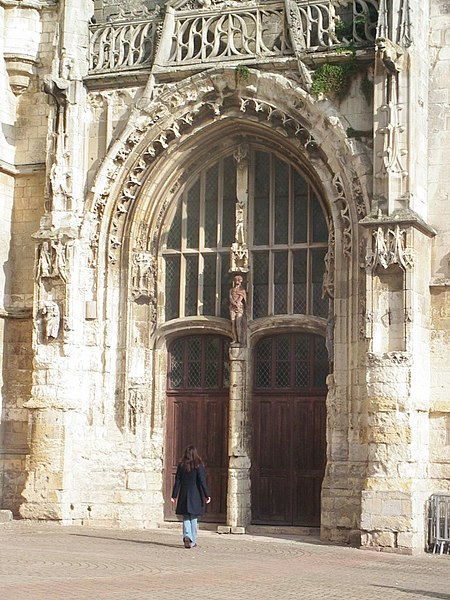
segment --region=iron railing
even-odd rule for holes
[[[435,494],[431,496],[429,503],[429,551],[433,553],[446,554],[450,554],[450,495],[442,494]]]

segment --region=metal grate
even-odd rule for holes
[[[450,495],[440,494],[436,494],[431,496],[429,503],[429,551],[436,554],[450,554]]]

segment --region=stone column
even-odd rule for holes
[[[248,348],[238,347],[230,347],[230,386],[228,450],[229,460],[227,506],[227,528],[233,533],[245,533],[245,527],[250,524],[251,514],[250,480],[249,427],[249,401],[247,395],[247,373],[249,353]]]

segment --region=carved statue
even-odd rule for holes
[[[47,301],[44,305],[41,312],[42,312],[44,324],[44,334],[47,340],[54,339],[58,337],[60,325],[60,311],[59,307],[57,303],[53,301]]]
[[[244,203],[238,201],[236,204],[235,215],[236,223],[235,236],[235,240],[231,246],[230,263],[230,272],[248,272],[248,260],[249,254],[245,239],[246,238],[245,229],[245,207]]]
[[[60,240],[56,241],[45,241],[38,247],[35,272],[35,278],[38,282],[45,278],[55,278],[60,277],[62,281],[67,282],[68,278],[66,267],[66,245]]]
[[[233,339],[232,344],[233,346],[244,347],[246,346],[246,311],[247,299],[246,292],[242,285],[243,277],[239,275],[235,275],[233,279],[233,285],[229,292],[230,310],[230,315],[232,327],[232,333]]]
[[[40,281],[42,277],[43,278],[52,276],[52,253],[51,246],[50,242],[46,241],[45,240],[37,250],[37,257],[35,273],[35,277],[36,281]]]
[[[135,299],[141,296],[149,296],[151,288],[151,277],[155,271],[155,264],[154,257],[148,252],[134,252],[133,255],[132,278],[132,294]]]
[[[127,417],[127,424],[129,431],[135,434],[139,423],[140,417],[144,410],[144,395],[142,391],[136,388],[132,387],[129,388]]]
[[[377,55],[384,66],[388,74],[394,75],[403,70],[404,66],[405,53],[404,53],[403,49],[394,42],[386,38],[378,38],[376,41],[377,51]]]
[[[60,241],[52,243],[53,252],[52,263],[52,269],[53,275],[59,276],[64,282],[67,282],[66,261],[66,248],[64,244]]]

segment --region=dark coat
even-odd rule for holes
[[[206,475],[204,466],[200,464],[197,468],[189,472],[182,465],[178,465],[175,481],[172,493],[172,498],[177,498],[176,514],[182,515],[186,515],[190,514],[198,516],[203,515],[205,511],[205,505],[204,498],[210,496],[206,481]]]

